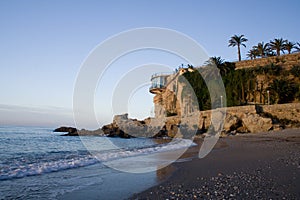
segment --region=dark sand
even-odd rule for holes
[[[220,138],[213,151],[208,154],[205,158],[199,159],[198,157],[199,146],[195,147],[191,147],[185,155],[187,157],[193,157],[192,161],[175,163],[173,165],[176,169],[174,173],[162,183],[132,197],[129,199],[300,199],[300,129],[288,129],[283,131],[254,134],[250,134],[231,136],[224,138]]]

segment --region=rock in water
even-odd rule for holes
[[[61,127],[60,127],[54,130],[53,132],[66,132],[68,133],[63,135],[65,136],[78,136],[78,132],[76,128],[71,127],[67,127],[63,126]]]

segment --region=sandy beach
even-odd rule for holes
[[[245,134],[220,138],[213,151],[204,158],[200,159],[197,156],[202,141],[198,141],[198,146],[192,147],[185,153],[184,157],[192,157],[191,161],[183,162],[177,162],[171,165],[175,169],[171,176],[160,184],[133,196],[129,199],[300,199],[300,129],[287,129],[285,130],[253,134]]]

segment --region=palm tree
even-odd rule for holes
[[[249,58],[252,60],[252,59],[256,59],[257,56],[258,58],[259,54],[257,50],[258,49],[253,48],[254,49],[249,50],[247,56]]]
[[[280,52],[281,50],[284,54],[284,49],[286,41],[287,40],[283,40],[282,38],[278,39],[274,39],[273,41],[270,41],[270,45],[271,49],[276,51],[276,55],[279,56],[280,56]]]
[[[210,57],[210,59],[206,62],[208,66],[209,65],[214,65],[218,67],[224,63],[224,59],[223,59],[220,57],[213,56],[215,57]]]
[[[268,43],[264,44],[264,42],[259,42],[257,46],[253,46],[253,48],[257,53],[258,56],[265,57],[268,55],[269,55],[270,51],[270,47]]]
[[[208,66],[205,71],[205,73],[204,73],[206,78],[209,79],[216,79],[214,78],[218,77],[218,73],[222,74],[221,70],[220,69],[224,62],[224,61],[225,60],[220,57],[210,57],[208,61],[205,62],[206,66]],[[216,70],[215,66],[216,67],[218,67],[216,68],[220,70]]]
[[[216,66],[218,68],[221,75],[222,76],[226,75],[226,74],[235,69],[235,64],[231,62],[225,62],[223,61],[225,60],[220,57],[210,57],[210,58],[206,63],[207,66]]]
[[[245,38],[244,35],[239,35],[241,36],[235,35],[234,36],[233,35],[229,41],[229,45],[227,46],[233,46],[231,47],[237,46],[238,48],[238,57],[239,61],[241,61],[241,57],[240,48],[241,45],[245,47],[247,46],[243,43],[248,41],[249,40]]]
[[[300,51],[300,43],[298,42],[297,41],[297,46],[295,48],[298,50],[296,51]]]
[[[294,42],[286,41],[285,46],[284,44],[284,49],[288,51],[288,54],[290,54],[292,50],[292,49],[296,48],[296,44]]]

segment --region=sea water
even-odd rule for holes
[[[177,140],[170,142],[158,142],[155,140],[147,138],[137,138],[129,139],[98,137],[93,136],[75,137],[60,136],[62,133],[53,133],[51,128],[2,126],[0,129],[0,199],[80,199],[84,198],[93,199],[125,199],[133,194],[141,191],[157,183],[158,179],[157,174],[155,170],[146,170],[145,167],[154,163],[163,163],[165,160],[156,156],[157,153],[174,151],[185,148],[191,144],[191,141],[185,140]],[[128,173],[128,171],[133,172],[145,172],[143,173]]]

